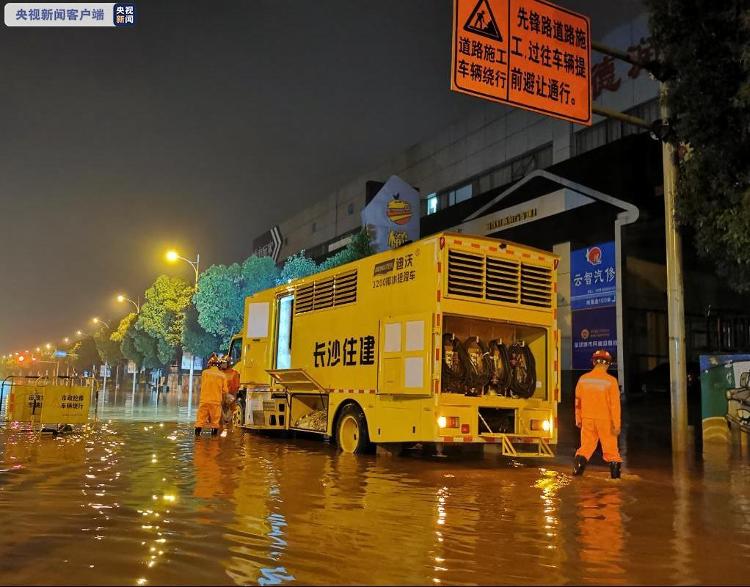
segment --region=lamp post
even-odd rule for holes
[[[199,253],[196,253],[196,259],[193,261],[181,256],[175,250],[171,250],[166,253],[166,260],[173,263],[179,260],[185,261],[193,268],[195,275],[195,283],[194,292],[197,292],[198,285],[200,257]],[[188,416],[189,419],[191,415],[193,386],[194,364],[194,357],[191,353],[191,360],[189,372]]]
[[[134,306],[136,311],[136,315],[139,315],[140,311],[140,301],[138,297],[138,303],[132,300],[121,294],[117,296],[117,301],[121,303],[128,302]],[[136,390],[137,370],[137,366],[134,361],[134,366],[133,379],[132,386],[133,398]]]
[[[107,375],[108,367],[108,363],[105,359],[104,368],[103,385],[102,392],[106,394]],[[104,325],[108,329],[110,329],[110,325],[106,322],[102,320],[95,316],[91,321],[95,324],[100,324]]]

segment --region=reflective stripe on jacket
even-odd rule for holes
[[[575,411],[576,421],[579,425],[582,418],[603,419],[609,420],[615,429],[620,429],[621,419],[620,394],[617,379],[607,373],[603,367],[595,367],[593,370],[581,376],[576,386],[575,395]]]

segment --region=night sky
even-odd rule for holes
[[[298,209],[459,118],[482,108],[500,107],[449,91],[451,0],[317,0],[153,1],[139,2],[139,21],[135,29],[0,29],[0,354],[35,347],[89,328],[92,315],[116,322],[127,310],[113,300],[117,292],[138,296],[162,272],[192,278],[187,264],[167,265],[162,254],[172,245],[187,257],[200,250],[202,266],[240,261],[250,254],[253,238]],[[591,16],[594,36],[639,10],[639,2],[559,1]]]

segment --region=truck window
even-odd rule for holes
[[[229,351],[229,355],[232,366],[236,364],[241,360],[243,338],[237,338],[232,341]]]
[[[288,295],[279,298],[277,302],[278,324],[276,346],[275,368],[280,369],[289,369],[291,366],[291,336],[293,320],[292,319],[294,295]]]

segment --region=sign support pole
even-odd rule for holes
[[[663,182],[665,209],[665,225],[668,321],[672,449],[673,453],[686,453],[688,445],[686,346],[682,246],[682,241],[675,214],[675,205],[677,185],[677,175],[676,152],[670,137],[660,137],[662,145]],[[662,77],[658,63],[640,63],[625,52],[593,41],[592,48],[599,52],[648,69]],[[639,127],[654,130],[645,120],[599,106],[594,105],[591,111],[603,116],[620,120]],[[663,80],[660,84],[660,103],[662,123],[668,123],[670,114],[667,102],[668,86]]]
[[[682,238],[677,226],[675,206],[677,183],[676,149],[670,140],[662,141],[663,183],[665,210],[667,292],[670,382],[672,449],[674,453],[686,453],[688,443],[686,350],[683,270],[682,272]],[[669,111],[667,103],[668,85],[661,82],[660,87],[661,116],[663,120],[669,120]]]

